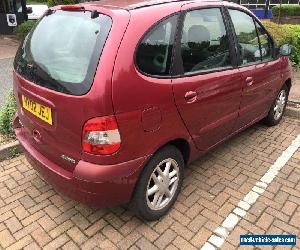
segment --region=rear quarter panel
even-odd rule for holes
[[[153,154],[157,149],[171,140],[181,138],[187,140],[192,146],[192,142],[188,133],[180,118],[174,102],[171,79],[162,79],[146,76],[139,72],[135,66],[134,57],[136,48],[140,40],[148,29],[163,18],[180,11],[181,5],[177,3],[153,6],[149,8],[143,8],[131,11],[131,18],[125,35],[122,41],[115,64],[112,89],[113,105],[121,135],[122,143],[118,156],[119,160],[130,160],[141,156]],[[192,156],[194,151],[192,147]]]

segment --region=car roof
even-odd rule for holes
[[[101,6],[103,7],[118,8],[130,10],[157,5],[170,3],[179,2],[197,2],[197,1],[187,0],[109,0],[93,1],[85,0],[83,4],[89,4]],[[199,1],[204,2],[222,2],[222,0],[199,0]]]

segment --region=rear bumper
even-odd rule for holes
[[[25,156],[34,169],[40,173],[45,180],[49,183],[59,192],[71,198],[90,205],[100,207],[108,207],[126,203],[130,201],[133,191],[143,165],[148,157],[143,157],[126,162],[114,165],[98,165],[82,161],[78,162],[73,172],[68,171],[52,162],[40,153],[27,141],[21,128],[16,128],[15,131],[18,139],[24,150]]]

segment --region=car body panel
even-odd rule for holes
[[[125,203],[129,201],[140,173],[141,168],[148,157],[143,157],[130,161],[114,165],[101,165],[89,163],[81,160],[77,163],[73,173],[62,168],[60,164],[58,165],[45,156],[29,142],[23,128],[16,128],[16,135],[24,149],[25,156],[34,169],[40,173],[47,182],[54,186],[57,191],[82,202],[90,205],[103,207],[121,204]]]
[[[122,146],[117,157],[121,160],[126,158],[133,159],[144,154],[152,154],[167,142],[175,139],[180,138],[190,141],[189,136],[179,116],[173,99],[172,86],[172,82],[170,78],[155,78],[146,76],[139,72],[134,63],[134,56],[127,56],[135,54],[136,46],[145,32],[158,21],[169,15],[180,11],[180,5],[173,3],[166,6],[152,6],[153,10],[157,15],[150,16],[142,22],[139,21],[147,14],[147,9],[139,9],[132,11],[128,31],[123,38],[115,64],[114,73],[112,81],[113,90],[112,97],[115,114],[117,119],[122,139]],[[134,30],[135,36],[130,31]]]
[[[102,53],[94,79],[94,83],[87,94],[80,96],[69,95],[48,89],[32,83],[28,81],[14,71],[14,90],[19,110],[19,117],[26,130],[28,140],[46,156],[54,162],[71,171],[73,170],[74,166],[60,157],[65,155],[77,161],[81,159],[85,160],[89,160],[91,156],[82,153],[81,138],[83,125],[89,119],[99,116],[109,115],[113,114],[113,108],[111,100],[111,80],[115,56],[129,20],[129,12],[124,10],[100,10],[104,13],[111,16],[116,25],[112,27],[111,32],[106,42],[106,46]],[[32,100],[43,105],[51,107],[53,119],[53,126],[46,123],[22,108],[22,95],[26,96]],[[40,133],[40,140],[35,140],[33,133]],[[102,164],[110,163],[104,156]],[[99,164],[99,157],[92,159]]]
[[[104,1],[86,3],[81,6],[90,11],[96,10],[112,17],[113,25],[107,40],[99,62],[92,86],[89,92],[81,96],[68,95],[33,84],[14,72],[14,92],[17,100],[18,110],[14,125],[17,137],[24,148],[27,157],[37,171],[58,190],[80,201],[99,206],[111,206],[130,201],[140,175],[152,155],[168,143],[187,143],[188,153],[185,160],[187,164],[234,134],[252,124],[264,116],[283,83],[291,78],[291,69],[286,56],[273,61],[243,68],[233,64],[233,68],[225,70],[190,76],[153,77],[140,72],[135,64],[135,52],[138,44],[148,30],[165,17],[192,8],[218,6],[232,6],[246,10],[232,3],[213,1],[170,1],[166,3],[139,0],[121,1],[104,0]],[[121,139],[120,149],[112,155],[94,155],[82,152],[82,130],[85,122],[93,117],[115,116]],[[51,107],[53,111],[53,126],[48,125],[22,108],[21,103],[22,94],[39,103]],[[188,91],[195,91],[197,99],[192,103],[188,103],[184,97]],[[252,75],[254,79],[252,86],[247,86],[245,79]],[[34,131],[38,131],[40,138],[36,138]],[[60,5],[52,9],[60,9]]]
[[[245,126],[250,123],[257,118],[267,113],[274,99],[282,85],[283,80],[280,73],[281,67],[281,63],[279,59],[259,64],[248,66],[243,67],[239,69],[242,75],[242,80],[243,88],[242,99],[240,107],[239,116],[235,129],[235,130]],[[247,82],[247,78],[251,78],[250,82]],[[267,73],[269,72],[273,72],[273,74]]]

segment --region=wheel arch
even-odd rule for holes
[[[157,148],[154,152],[147,160],[144,164],[140,171],[138,175],[138,177],[132,192],[130,200],[132,200],[132,198],[134,194],[141,175],[148,163],[152,156],[156,154],[159,150],[168,145],[171,145],[177,148],[181,153],[182,154],[185,166],[189,162],[191,154],[191,146],[187,140],[183,138],[178,138],[170,140]]]
[[[291,78],[287,78],[289,79],[286,79],[285,83],[284,81],[284,86],[285,84],[288,88],[288,91],[289,93],[292,86],[292,82]]]
[[[190,157],[190,153],[191,149],[189,144],[188,141],[182,138],[178,138],[170,141],[163,146],[170,145],[172,145],[176,147],[181,153],[183,157],[185,165],[189,162]]]

